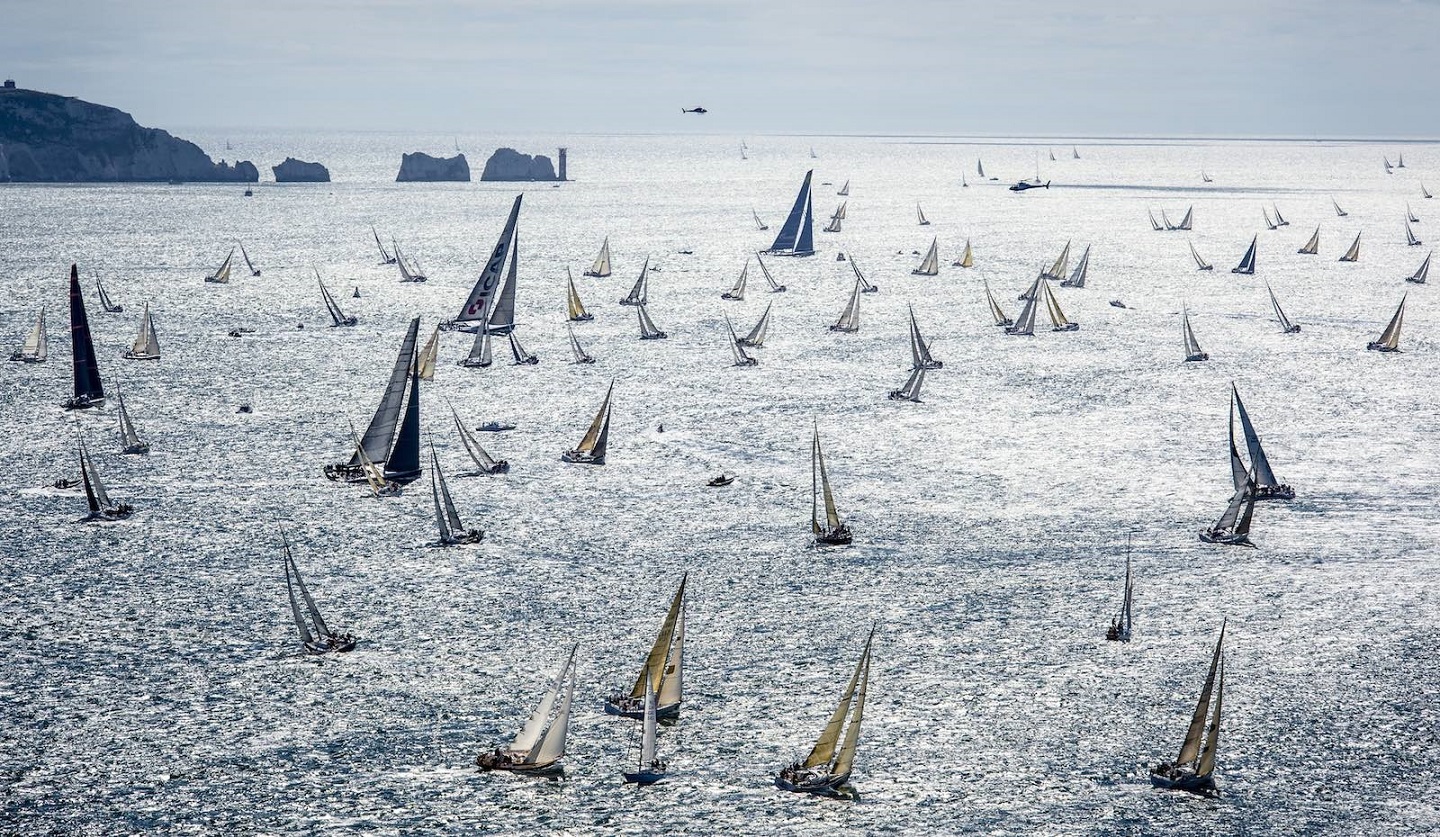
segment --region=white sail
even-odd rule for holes
[[[1266,225],[1269,230],[1274,230],[1278,229],[1278,225],[1271,218],[1268,209],[1262,207],[1262,212],[1264,215]]]
[[[1175,226],[1177,230],[1191,231],[1193,227],[1193,206],[1188,208],[1186,213],[1179,224]]]
[[[758,322],[746,336],[737,341],[740,345],[758,348],[762,347],[768,332],[768,326],[770,319],[772,305],[768,303],[766,308]]]
[[[1171,222],[1170,222],[1166,213],[1162,208],[1161,213],[1161,224],[1164,230],[1172,231],[1178,228]]]
[[[437,325],[419,354],[417,358],[418,369],[417,374],[421,380],[429,381],[433,380],[437,363],[441,328]]]
[[[586,353],[575,334],[572,326],[567,322],[567,330],[572,350],[573,362],[579,364],[594,363],[594,358]]]
[[[938,253],[938,238],[932,238],[932,243],[920,265],[912,271],[913,275],[933,276],[938,274],[939,270]]]
[[[847,179],[841,189],[837,193],[837,195],[842,196],[849,196],[849,187],[850,183],[849,179]]]
[[[860,284],[862,292],[873,292],[878,291],[878,288],[870,283],[861,272],[856,261],[852,256],[848,256],[848,262],[857,281]]]
[[[611,275],[611,256],[607,236],[603,241],[602,246],[597,257],[590,268],[584,272],[583,276],[604,278]]]
[[[648,300],[648,264],[649,258],[647,257],[644,263],[640,274],[628,295],[619,302],[623,305],[644,305]]]
[[[1432,250],[1426,257],[1420,266],[1412,276],[1408,277],[1406,281],[1417,284],[1423,284],[1426,282],[1433,252]]]
[[[752,208],[752,217],[757,227],[757,231],[765,231],[770,228],[759,218],[758,214],[759,213]]]
[[[1182,341],[1186,359],[1190,361],[1208,359],[1208,355],[1201,350],[1193,331],[1187,309],[1182,308]]]
[[[831,331],[845,332],[850,333],[858,331],[860,326],[860,295],[863,289],[858,279],[854,286],[848,302],[836,324],[830,327]]]
[[[683,663],[685,635],[685,613],[682,601],[666,658],[657,696],[657,706],[666,707],[681,703],[683,696]]]
[[[909,327],[910,345],[912,352],[912,369],[931,368],[938,368],[944,365],[934,360],[930,351],[930,347],[921,334],[914,312],[913,307],[907,304],[909,315]]]
[[[648,314],[647,306],[643,303],[641,303],[636,306],[638,320],[641,331],[641,339],[664,339],[668,334],[658,328]]]
[[[231,250],[219,267],[211,274],[205,277],[205,282],[216,283],[228,283],[230,277],[231,265],[235,248],[233,246]]]
[[[1371,344],[1372,348],[1380,349],[1386,351],[1398,351],[1399,340],[1403,324],[1403,320],[1406,297],[1402,295],[1402,301],[1378,340]]]
[[[1041,280],[1041,289],[1052,324],[1052,330],[1075,330],[1076,325],[1067,319],[1059,305],[1058,300],[1054,295],[1047,280]]]
[[[1406,218],[1407,222],[1412,224],[1419,223],[1420,219],[1414,215],[1413,211],[1407,201],[1406,208]]]
[[[1212,266],[1202,258],[1194,248],[1193,242],[1189,242],[1190,250],[1199,270],[1211,270]]]
[[[1079,261],[1069,277],[1060,283],[1062,287],[1067,287],[1084,288],[1088,273],[1088,268],[1090,257],[1091,248],[1088,244]]]
[[[48,355],[48,335],[45,308],[42,306],[33,327],[28,333],[20,349],[11,355],[11,360],[17,360],[29,362],[44,362]]]
[[[1272,207],[1274,211],[1274,220],[1276,227],[1288,226],[1289,222],[1284,219],[1276,205],[1272,204]]]
[[[743,301],[747,283],[749,260],[747,260],[740,275],[730,290],[722,294],[722,299],[737,301]]]
[[[538,707],[507,748],[509,752],[527,754],[532,752],[541,739],[561,691],[564,686],[574,658],[575,648],[572,647],[571,653],[545,692]]]
[[[818,424],[814,430],[812,449],[812,532],[818,535],[825,531],[833,531],[839,529],[842,525],[829,481],[818,433]],[[818,504],[823,499],[825,526],[823,530],[819,521]]]
[[[124,357],[130,359],[157,359],[161,356],[158,341],[154,328],[153,322],[146,303],[139,330],[130,350],[124,353]]]
[[[987,301],[996,326],[1003,326],[1007,327],[1013,325],[1013,321],[1009,318],[998,305],[988,285],[988,279],[984,284]]]
[[[914,368],[903,386],[898,390],[893,391],[890,396],[891,400],[899,400],[919,403],[925,375],[926,367],[920,366]]]
[[[1068,240],[1059,256],[1049,269],[1043,272],[1041,276],[1046,279],[1052,279],[1059,281],[1064,279],[1068,270],[1071,242]]]
[[[1345,262],[1354,262],[1358,261],[1360,244],[1361,234],[1357,233],[1355,240],[1345,254],[1340,257],[1338,261]]]
[[[1313,234],[1304,246],[1297,251],[1299,254],[1317,254],[1319,246],[1320,228],[1318,224]]]
[[[917,211],[918,225],[923,226],[930,225],[930,222],[926,218],[920,205],[917,202]]]
[[[1026,336],[1033,335],[1039,301],[1040,293],[1030,294],[1013,325],[1006,329],[1007,334]]]
[[[1165,229],[1154,217],[1153,211],[1147,209],[1147,214],[1153,231],[1161,231]]]
[[[1349,214],[1339,207],[1338,203],[1332,197],[1332,205],[1334,208],[1336,215],[1340,217],[1345,217]]]
[[[782,292],[786,290],[785,286],[779,284],[770,273],[763,260],[760,253],[756,252],[756,261],[772,292]]]
[[[564,756],[576,682],[576,674],[572,664],[570,675],[564,696],[556,713],[539,744],[531,750],[524,760],[525,764],[545,765],[554,763]]]
[[[744,345],[735,333],[733,326],[727,315],[724,317],[729,335],[733,361],[735,366],[755,366],[759,364],[758,359],[751,356],[745,351]]]

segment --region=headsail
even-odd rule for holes
[[[603,239],[602,247],[591,267],[582,274],[585,276],[603,278],[611,275],[611,256],[607,237]]]
[[[48,335],[45,308],[42,306],[33,327],[28,333],[21,347],[9,357],[12,361],[41,362],[45,361],[48,355]]]
[[[420,380],[429,381],[433,380],[437,363],[441,328],[437,325],[424,346],[419,353],[417,360],[418,368],[417,372]]]
[[[938,238],[932,238],[932,243],[921,263],[918,267],[912,270],[913,275],[933,276],[938,274],[939,270],[938,255]]]
[[[767,252],[776,255],[805,256],[813,255],[813,216],[811,188],[813,170],[807,172],[793,206],[776,238]]]
[[[1257,248],[1258,236],[1255,236],[1238,266],[1232,269],[1232,273],[1249,275],[1255,272],[1257,252]]]
[[[1338,261],[1345,262],[1358,262],[1361,233],[1357,233],[1355,240],[1345,254],[1340,257]]]
[[[1088,267],[1090,258],[1091,246],[1087,245],[1079,261],[1069,277],[1060,283],[1062,287],[1084,288],[1088,273]]]
[[[766,308],[758,322],[746,336],[737,341],[740,345],[758,348],[763,346],[764,341],[767,336],[772,304],[767,304]]]
[[[859,301],[862,287],[858,279],[854,286],[848,302],[836,324],[829,327],[831,331],[850,333],[857,332],[860,326],[860,305]]]

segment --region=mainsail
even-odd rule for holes
[[[854,333],[858,331],[860,326],[860,306],[859,299],[863,288],[857,279],[848,302],[836,324],[830,326],[830,330],[836,332]]]
[[[648,300],[648,266],[649,258],[648,255],[643,264],[641,273],[627,296],[620,300],[619,304],[633,306],[645,304]]]
[[[1358,232],[1356,237],[1349,249],[1338,260],[1342,262],[1354,262],[1358,261],[1361,236]]]
[[[813,239],[813,216],[811,186],[813,170],[807,172],[792,208],[776,238],[767,252],[774,255],[807,256],[814,254]]]
[[[768,303],[766,308],[758,322],[747,335],[737,341],[739,345],[758,348],[763,346],[764,341],[768,333],[768,326],[770,319],[772,305]]]
[[[1288,226],[1289,222],[1285,220],[1278,209],[1278,206],[1272,204],[1272,208],[1274,209],[1274,220],[1276,227]]]
[[[487,263],[460,312],[454,319],[454,323],[480,324],[487,319],[491,300],[501,282],[514,238],[523,195],[516,196],[505,225]]]
[[[1249,275],[1255,272],[1258,236],[1254,236],[1252,241],[1238,266],[1232,269],[1232,273]]]
[[[603,278],[611,275],[611,255],[607,237],[603,239],[602,247],[591,267],[582,274],[585,276]]]
[[[158,340],[148,308],[148,303],[146,303],[138,334],[130,349],[123,353],[123,357],[130,359],[159,359],[160,355]]]
[[[952,266],[959,267],[969,268],[973,266],[973,256],[970,239],[967,239],[964,251],[961,257],[952,263]]]
[[[853,256],[849,256],[848,262],[857,281],[860,284],[862,293],[869,293],[878,292],[878,287],[869,282],[859,269],[857,264]]]
[[[1301,330],[1300,326],[1292,323],[1282,309],[1273,291],[1267,283],[1267,290],[1274,311],[1279,322],[1282,327],[1282,333],[1295,333]]]
[[[611,397],[614,385],[613,380],[607,389],[605,398],[580,443],[575,450],[568,452],[561,458],[565,461],[585,464],[604,465],[606,456],[611,407]]]
[[[419,283],[427,281],[427,277],[420,268],[417,261],[404,255],[398,245],[392,242],[397,266],[403,283]]]
[[[726,300],[739,301],[743,301],[747,282],[749,261],[747,260],[738,279],[729,291],[722,293],[721,298]]]
[[[567,267],[567,316],[570,321],[577,322],[593,320],[593,315],[586,311],[580,299],[568,266]]]
[[[1383,332],[1379,339],[1368,344],[1367,348],[1384,352],[1399,352],[1398,343],[1403,323],[1404,310],[1406,298],[1402,295],[1402,301]]]
[[[66,409],[82,409],[103,404],[106,399],[95,353],[79,281],[77,266],[72,264],[69,283],[70,325],[72,348],[73,398],[65,403]]]
[[[1301,254],[1317,254],[1319,245],[1320,228],[1317,224],[1315,231],[1305,245],[1296,252]]]
[[[937,275],[939,271],[938,254],[938,238],[932,238],[932,244],[918,267],[912,270],[912,275],[932,276]]]
[[[35,323],[19,349],[10,356],[10,360],[14,361],[35,362],[44,362],[48,355],[48,335],[45,309],[42,305]]]
[[[847,179],[841,189],[837,193],[837,195],[842,196],[846,196],[850,195],[849,188],[850,181]]]
[[[1061,287],[1066,287],[1083,288],[1087,279],[1091,247],[1087,245],[1079,261],[1069,277],[1060,282]]]
[[[1189,243],[1191,253],[1197,265],[1197,269],[1203,271],[1213,270],[1213,266],[1204,260],[1195,249],[1192,242]]]
[[[571,325],[566,323],[570,344],[572,350],[573,362],[577,364],[587,364],[594,363],[595,359],[587,353],[585,351],[578,340]]]
[[[493,300],[488,321],[488,328],[492,334],[505,335],[510,334],[515,325],[515,306],[518,272],[518,229],[512,237],[509,250],[506,277],[498,295]]]
[[[1433,252],[1431,251],[1414,274],[1406,279],[1407,282],[1418,284],[1423,284],[1426,282]],[[43,324],[43,310],[42,312],[42,326]],[[27,346],[29,345],[27,340]]]

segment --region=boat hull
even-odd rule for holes
[[[1288,485],[1284,484],[1273,485],[1257,486],[1256,491],[1255,498],[1257,502],[1265,500],[1293,500],[1296,495],[1294,489]]]
[[[668,333],[663,331],[658,331],[652,334],[642,334],[640,338],[642,340],[660,340],[668,338]]]
[[[304,649],[307,653],[315,655],[330,653],[345,653],[353,650],[356,645],[356,638],[347,634],[320,639],[316,639],[303,644]]]
[[[1209,357],[1208,353],[1202,352],[1186,356],[1185,362],[1197,362],[1208,361]]]
[[[1177,776],[1168,776],[1152,772],[1150,776],[1152,787],[1169,790],[1178,790],[1210,796],[1218,796],[1218,790],[1212,775],[1199,776],[1192,774],[1184,774]]]
[[[1055,326],[1050,330],[1053,332],[1074,332],[1079,330],[1080,328],[1079,324],[1071,322],[1061,326]]]
[[[151,354],[137,353],[128,350],[122,353],[122,359],[141,360],[156,360],[160,359],[160,354]]]
[[[122,454],[144,455],[150,452],[150,445],[144,442],[127,446],[122,449]]]
[[[1199,535],[1200,541],[1208,543],[1232,546],[1241,546],[1255,548],[1255,544],[1250,541],[1247,535],[1232,534],[1213,530],[1204,530]]]
[[[440,539],[439,543],[444,546],[461,545],[470,545],[482,542],[485,534],[483,530],[476,529],[472,529],[462,533]]]
[[[563,774],[564,770],[563,764],[558,759],[544,764],[536,764],[513,760],[515,755],[499,750],[477,755],[476,764],[483,772],[504,771],[522,775],[541,777],[551,777]]]
[[[606,457],[595,457],[590,454],[575,450],[564,452],[561,456],[561,461],[573,464],[604,466]]]
[[[1391,347],[1378,341],[1373,341],[1367,344],[1367,350],[1377,351],[1383,353],[1402,353],[1398,347]]]
[[[605,701],[604,706],[604,712],[608,715],[633,719],[643,720],[644,716],[643,700],[621,695],[615,695]],[[678,702],[655,707],[655,716],[657,720],[678,719],[680,713],[681,703]]]
[[[850,773],[836,774],[826,774],[816,773],[792,767],[783,770],[775,777],[775,783],[778,788],[792,792],[805,793],[835,798],[846,798],[852,796],[843,790],[851,775]]]
[[[814,544],[820,546],[840,546],[853,544],[853,536],[848,527],[843,525],[831,530],[823,530],[815,535]]]
[[[841,333],[855,333],[859,331],[859,327],[852,327],[842,326],[837,324],[829,326],[829,330],[832,332]]]
[[[64,410],[80,410],[101,407],[105,405],[105,398],[102,396],[97,398],[93,398],[85,396],[77,396],[67,400],[62,405]]]
[[[649,786],[663,779],[665,775],[664,770],[651,770],[622,773],[624,783],[629,784],[635,784],[641,786]]]

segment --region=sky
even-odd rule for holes
[[[0,73],[21,85],[119,107],[147,126],[255,127],[347,130],[763,133],[1108,136],[1440,137],[1440,0],[1091,0],[605,0],[0,0]],[[708,107],[704,117],[680,115],[680,107]]]

